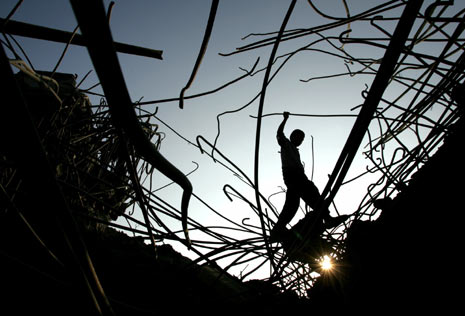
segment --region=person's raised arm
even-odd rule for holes
[[[279,144],[281,139],[285,138],[284,132],[284,128],[287,121],[289,117],[289,112],[283,112],[283,116],[284,118],[280,125],[279,126],[277,132],[277,138]]]

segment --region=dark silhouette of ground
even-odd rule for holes
[[[442,314],[451,314],[462,307],[460,289],[463,276],[461,253],[463,237],[463,225],[461,218],[463,203],[464,186],[463,181],[465,175],[463,155],[464,123],[463,117],[450,132],[441,148],[414,176],[408,186],[391,201],[385,201],[381,217],[374,222],[355,222],[349,230],[346,242],[347,252],[344,259],[338,265],[338,271],[320,278],[309,294],[313,308],[323,310],[328,306],[337,311],[346,311],[369,312],[375,314],[391,312],[429,312],[438,311]]]
[[[182,313],[202,313],[202,315],[254,315],[263,313],[274,315],[291,311],[295,312],[308,305],[308,300],[299,298],[293,293],[282,293],[277,287],[258,280],[243,282],[227,273],[223,274],[215,265],[196,265],[189,259],[179,254],[170,245],[162,245],[157,248],[158,259],[151,245],[145,244],[141,238],[127,236],[112,229],[108,229],[104,232],[90,231],[85,232],[85,240],[101,283],[116,315],[178,315]],[[14,231],[9,231],[2,225],[1,238],[10,242],[2,244],[2,310],[8,308],[18,315],[33,312],[41,312],[49,314],[84,315],[93,315],[95,311],[88,301],[85,289],[77,286],[66,270],[50,258],[25,231],[15,227]]]

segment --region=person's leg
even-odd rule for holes
[[[307,179],[304,179],[301,186],[302,190],[300,193],[303,200],[311,207],[316,211],[317,211],[314,215],[321,221],[323,221],[326,228],[332,228],[339,225],[351,216],[346,215],[342,215],[337,217],[330,216],[329,208],[327,207],[323,209],[315,210],[317,201],[320,197],[320,194],[317,188],[313,182]]]
[[[307,179],[306,179],[301,187],[303,188],[303,192],[301,192],[303,200],[315,210],[316,204],[319,198],[320,198],[320,194],[317,188],[313,182]],[[350,217],[349,215],[343,215],[335,217],[330,216],[329,207],[323,208],[325,209],[320,208],[315,215],[318,215],[319,220],[323,221],[326,228],[332,228],[338,226]]]
[[[286,225],[292,220],[296,213],[298,209],[300,202],[300,198],[296,191],[288,188],[286,195],[286,199],[282,210],[275,225],[273,227],[270,235],[271,241],[281,241],[286,233]]]
[[[316,206],[317,203],[321,196],[318,189],[312,181],[305,177],[303,177],[300,182],[301,182],[299,193],[301,197],[305,202],[308,205],[313,209],[315,210]],[[324,212],[324,216],[325,216],[329,215],[329,211],[326,210],[326,212]]]
[[[286,199],[282,210],[280,214],[277,223],[276,222],[275,227],[277,226],[281,228],[285,228],[286,225],[292,220],[296,213],[300,204],[300,198],[297,192],[293,189],[288,189],[286,193]]]

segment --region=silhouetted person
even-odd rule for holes
[[[305,174],[298,149],[305,137],[305,133],[299,129],[294,130],[291,134],[289,140],[284,133],[284,128],[289,116],[289,112],[283,112],[284,118],[277,131],[277,141],[281,148],[280,152],[281,156],[283,178],[287,188],[285,203],[277,221],[271,232],[271,241],[279,241],[283,236],[286,231],[286,226],[294,217],[299,207],[301,199],[314,210],[320,196],[318,189],[313,182],[309,180]],[[321,221],[319,227],[331,228],[343,222],[348,216],[341,216],[334,218],[329,215],[329,209],[319,210],[320,214],[314,214],[313,218],[317,218]]]

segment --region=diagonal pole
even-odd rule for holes
[[[424,0],[410,0],[406,4],[403,12],[388,46],[386,50],[379,68],[363,105],[345,144],[333,171],[319,199],[315,208],[317,212],[315,220],[307,224],[304,230],[306,233],[303,240],[307,240],[312,233],[313,227],[316,223],[322,220],[322,212],[319,210],[326,210],[330,205],[342,184],[347,173],[359,148],[384,92],[387,87],[396,67],[400,55],[404,49],[406,41],[415,21]],[[300,245],[293,246],[297,248],[305,247],[305,243]]]
[[[364,136],[375,113],[378,105],[393,73],[399,57],[405,46],[406,41],[415,20],[424,0],[410,0],[407,3],[387,49],[367,97],[354,125],[328,182],[321,196],[319,203],[320,207],[328,207],[341,185],[359,148]],[[329,194],[328,198],[324,201],[323,199]]]

